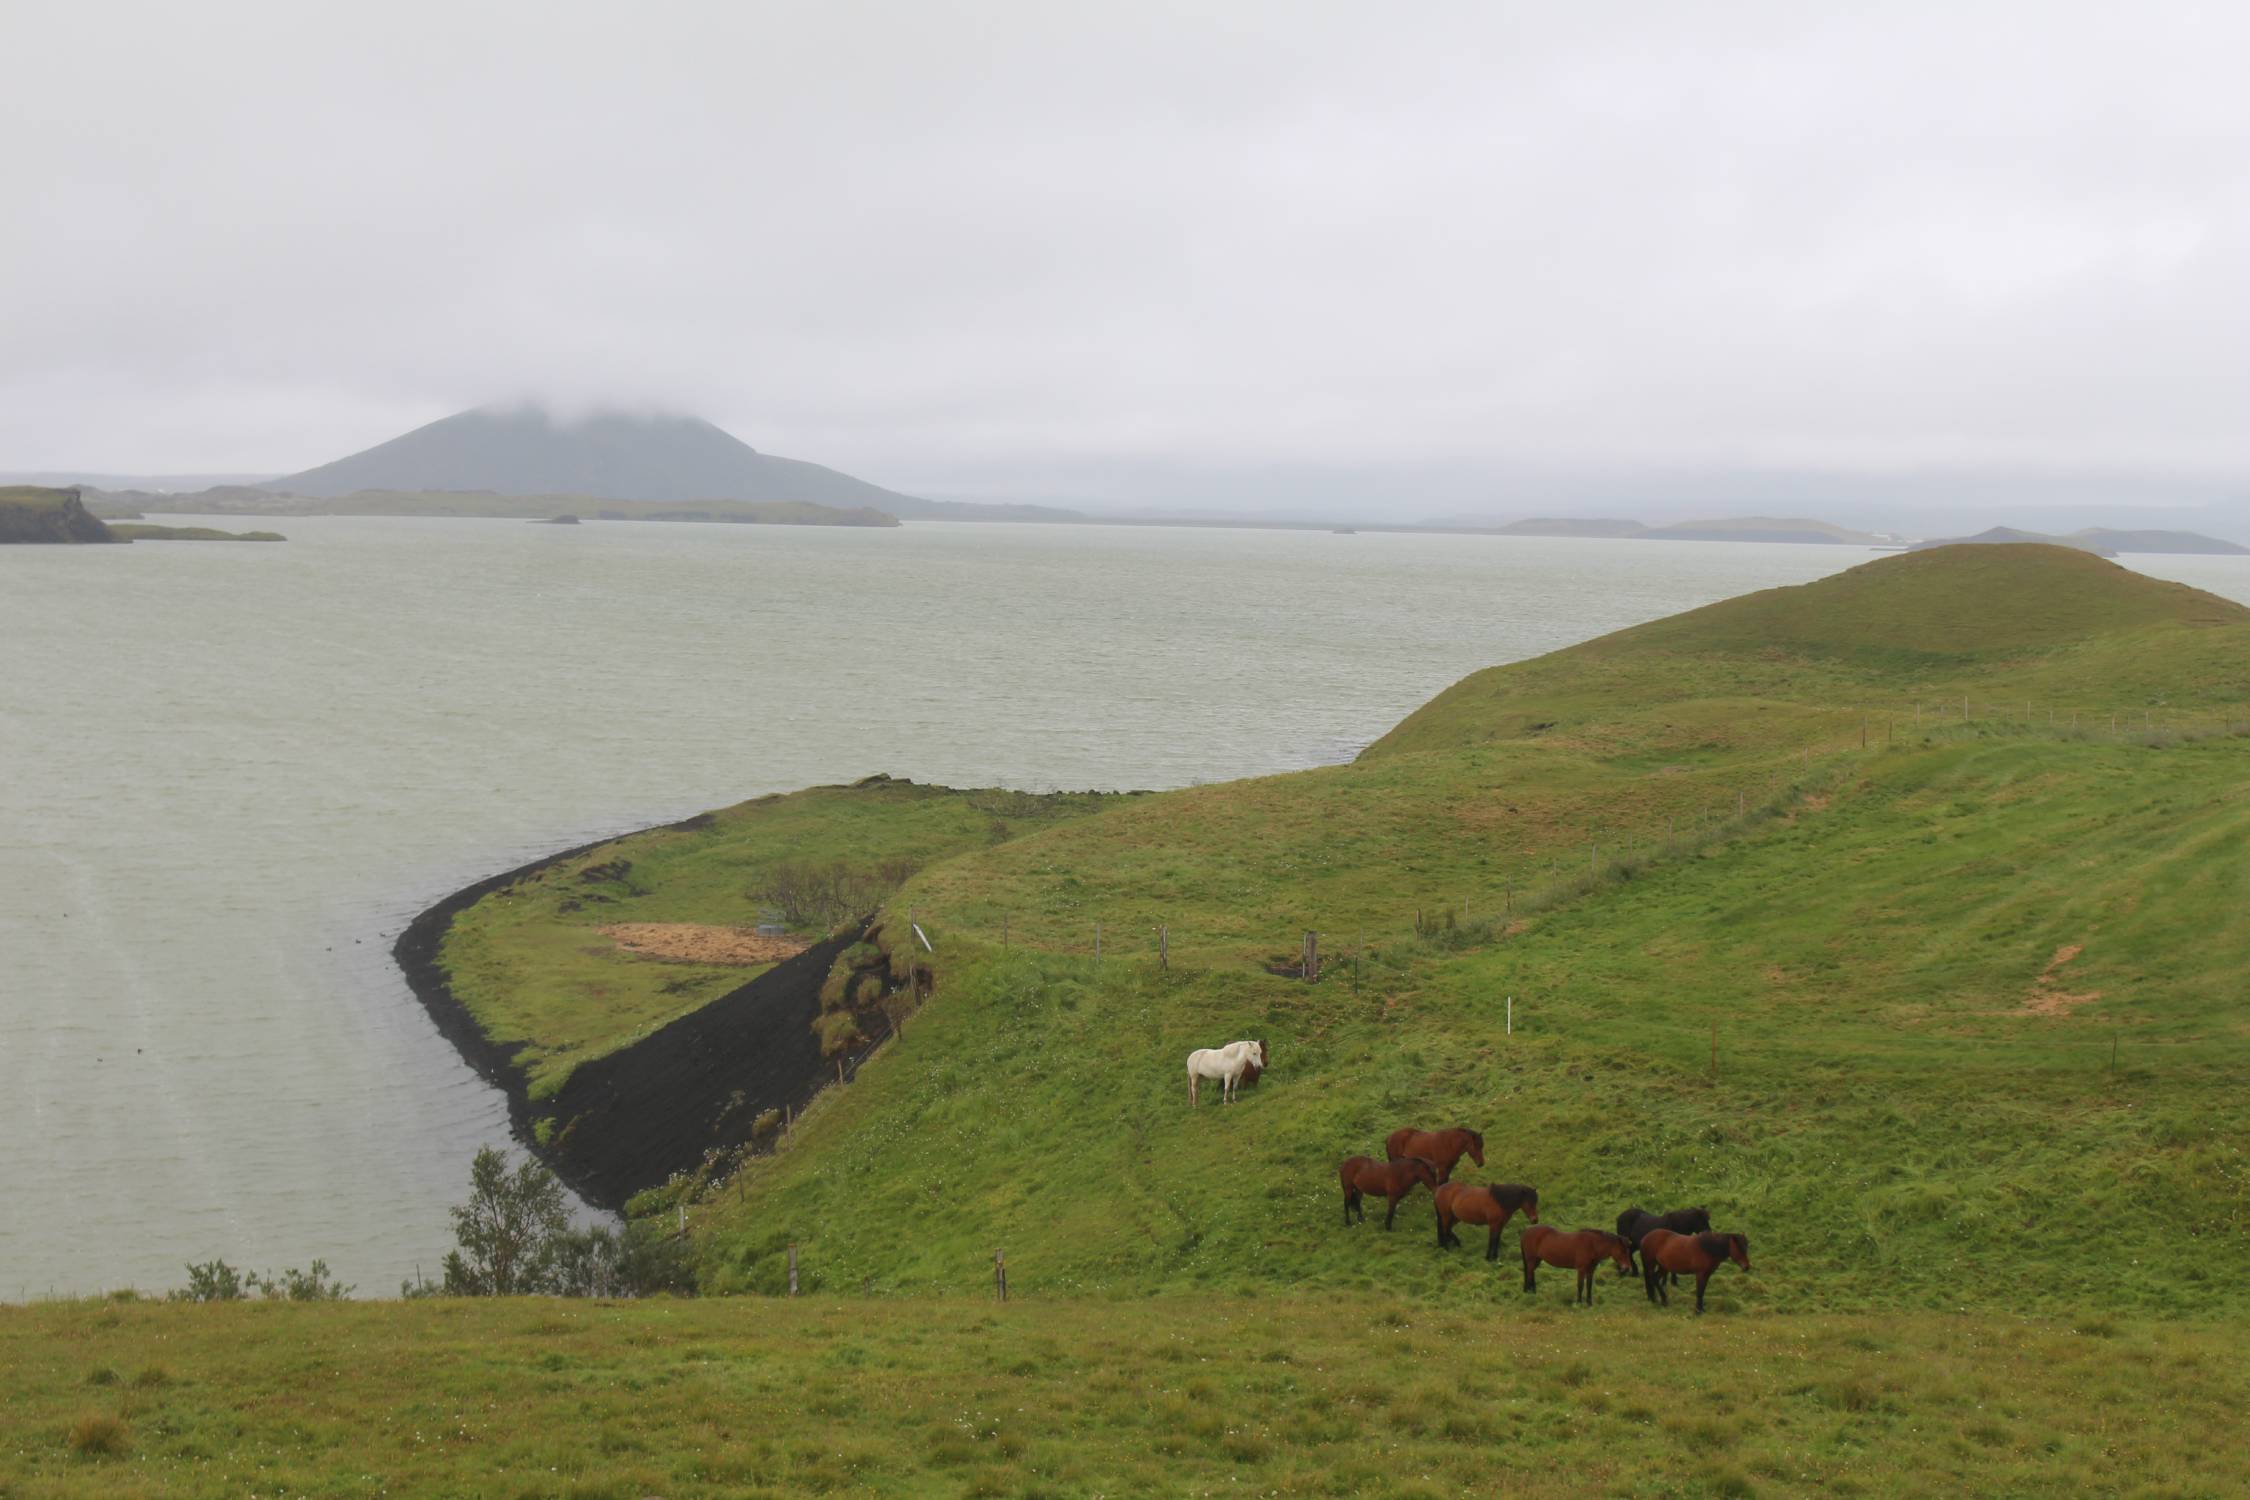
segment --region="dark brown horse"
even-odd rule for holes
[[[1663,1228],[1685,1235],[1711,1231],[1711,1224],[1707,1210],[1699,1206],[1674,1210],[1661,1214],[1649,1213],[1636,1205],[1620,1214],[1616,1222],[1617,1233],[1637,1250],[1641,1240],[1651,1229]]]
[[[1458,1246],[1461,1242],[1452,1230],[1457,1222],[1488,1225],[1489,1231],[1486,1260],[1497,1260],[1503,1226],[1512,1214],[1522,1211],[1534,1225],[1539,1222],[1537,1189],[1520,1184],[1500,1184],[1482,1187],[1442,1182],[1434,1191],[1439,1246]]]
[[[1611,1259],[1621,1266],[1631,1265],[1631,1248],[1617,1235],[1598,1229],[1585,1228],[1568,1232],[1542,1226],[1527,1227],[1519,1237],[1524,1269],[1524,1289],[1528,1294],[1536,1290],[1535,1273],[1540,1261],[1577,1272],[1577,1287],[1572,1300],[1592,1306],[1595,1271],[1602,1259]]]
[[[1705,1288],[1710,1278],[1721,1265],[1731,1260],[1748,1274],[1750,1270],[1747,1236],[1735,1233],[1708,1233],[1689,1235],[1654,1228],[1641,1241],[1644,1284],[1650,1301],[1669,1305],[1664,1273],[1692,1274],[1695,1278],[1696,1313],[1704,1312]]]
[[[1411,1157],[1380,1163],[1368,1157],[1358,1156],[1344,1160],[1337,1169],[1344,1196],[1344,1222],[1349,1227],[1356,1211],[1363,1222],[1366,1215],[1361,1201],[1363,1193],[1379,1193],[1387,1199],[1388,1209],[1383,1227],[1387,1230],[1392,1227],[1398,1202],[1418,1183],[1435,1188],[1439,1181],[1434,1166],[1426,1159]]]
[[[1420,1157],[1429,1161],[1437,1168],[1439,1182],[1447,1182],[1462,1155],[1467,1153],[1478,1167],[1484,1166],[1483,1143],[1480,1132],[1463,1127],[1431,1132],[1406,1127],[1393,1132],[1386,1140],[1386,1156],[1393,1161],[1407,1157]]]

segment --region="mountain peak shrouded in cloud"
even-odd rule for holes
[[[504,494],[571,494],[618,500],[794,500],[829,505],[912,510],[913,499],[813,463],[766,455],[702,418],[682,414],[595,408],[559,411],[529,404],[478,408],[454,414],[349,456],[274,481],[271,488],[317,497],[336,497],[363,490],[440,491],[484,490]]]
[[[62,60],[0,89],[0,131],[39,148],[0,154],[0,194],[55,231],[0,241],[0,326],[24,355],[0,369],[0,465],[119,474],[292,470],[494,393],[652,398],[924,493],[1239,512],[1817,517],[1860,526],[1920,474],[2043,493],[2101,478],[2098,516],[2010,515],[2028,526],[2173,522],[2137,512],[2250,485],[2250,277],[2250,93],[2238,85],[2250,9],[2165,0],[2142,6],[1605,6],[1280,4],[1014,7],[988,25],[945,5],[691,6],[656,16],[395,1],[372,29],[348,7],[283,7],[289,23],[213,27],[203,7],[13,6],[12,55]]]

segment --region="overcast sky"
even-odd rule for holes
[[[124,5],[2,3],[0,108],[0,468],[282,472],[335,457],[466,405],[525,396],[694,410],[756,445],[914,491],[1283,505],[1341,474],[1414,514],[1513,487],[1642,474],[2110,476],[2139,496],[2250,489],[2250,7],[2232,4],[1806,5],[1035,3]]]

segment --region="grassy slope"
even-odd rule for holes
[[[1476,1122],[1494,1138],[1493,1174],[1540,1183],[1567,1222],[1606,1222],[1628,1201],[1700,1199],[1775,1249],[1742,1303],[1856,1310],[1879,1305],[2239,1307],[2245,1295],[2213,1267],[2211,1237],[2246,1223],[2244,1162],[2222,1132],[2242,1127],[2243,743],[2231,737],[2169,747],[1976,722],[1861,748],[1820,702],[1839,674],[1929,692],[2055,673],[2112,702],[2153,681],[2190,684],[2199,707],[2250,701],[2250,613],[2073,553],[1988,550],[1895,558],[1810,591],[1784,591],[1596,643],[1612,676],[1670,683],[1676,696],[1642,704],[1588,688],[1570,653],[1471,679],[1352,767],[1158,796],[930,869],[902,892],[941,936],[941,994],[899,1045],[811,1115],[790,1148],[705,1212],[713,1284],[770,1288],[789,1238],[834,1285],[960,1287],[1001,1240],[1027,1276],[1060,1290],[1336,1284],[1461,1294],[1491,1286],[1482,1265],[1427,1249],[1426,1199],[1410,1237],[1336,1231],[1332,1164],[1400,1123]],[[1492,916],[1509,872],[1539,876],[1538,850],[1687,813],[1777,792],[1786,815],[1664,856],[1630,880],[1554,906],[1507,940],[1411,939],[1412,911],[1441,893]],[[1274,1076],[1231,1115],[1186,1115],[1177,1060],[1188,1048],[1250,1033],[1275,1044]],[[1367,937],[1361,991],[1341,966],[1314,989],[1260,971],[1308,925],[1327,931],[1331,956]],[[2059,948],[2086,945],[2047,989],[2101,995],[2056,1017],[2019,1013]],[[1882,606],[1884,577],[1901,579],[1902,642],[1867,639],[1845,613]],[[2060,582],[2083,592],[2033,633],[2009,624]],[[2089,1259],[2081,1236],[2096,1223],[2126,1252],[2121,1268]],[[2001,620],[2002,646],[1980,650],[1962,597]],[[1154,972],[1149,927],[1172,923],[1176,969]],[[1480,741],[1474,724],[1494,714],[1528,733]],[[1705,1080],[1712,1021],[1722,1024],[1721,1084]],[[2105,1077],[2112,1034],[2127,1037],[2119,1080]],[[1513,992],[1525,1024],[1508,1038],[1501,1001]],[[1097,975],[1087,955],[1098,918],[1108,961]],[[1002,911],[1016,947],[996,952]]]
[[[716,1284],[771,1289],[787,1241],[835,1285],[963,1287],[998,1242],[1033,1285],[1070,1290],[1327,1285],[1495,1296],[1494,1274],[1466,1253],[1432,1253],[1424,1196],[1399,1234],[1338,1230],[1333,1163],[1403,1123],[1469,1122],[1488,1132],[1491,1177],[1540,1184],[1556,1222],[1605,1223],[1629,1201],[1700,1201],[1759,1241],[1761,1274],[1725,1294],[1743,1306],[2237,1307],[2250,1298],[2214,1252],[2250,1224],[2240,955],[2250,948],[2242,872],[2250,828],[2239,740],[2168,749],[2024,741],[1853,755],[1831,785],[1745,835],[1658,863],[1529,923],[1512,938],[1455,951],[1394,936],[1353,987],[1344,968],[1315,988],[1237,968],[1157,974],[1149,962],[995,954],[957,938],[939,1000],[845,1092],[816,1106],[794,1143],[707,1209]],[[1270,1040],[1275,1072],[1232,1111],[1187,1113],[1177,1060],[1188,1048],[1242,1033]],[[2053,1017],[2024,1011],[2055,953],[2083,943],[2049,989],[2100,996]],[[1721,1079],[1706,1078],[1712,1022],[1720,1024]],[[2111,1037],[2123,1036],[2119,1078],[2106,1076]]]
[[[490,1036],[524,1042],[518,1056],[537,1095],[557,1087],[575,1064],[606,1054],[743,983],[759,969],[660,962],[627,954],[595,928],[608,923],[652,921],[739,925],[756,922],[765,877],[779,862],[842,860],[856,867],[899,857],[920,864],[1011,838],[1059,819],[1081,816],[1108,800],[1091,794],[1039,796],[1005,791],[960,791],[887,780],[754,799],[675,827],[641,832],[607,843],[486,897],[456,918],[439,952],[455,993]],[[623,861],[631,866],[621,876],[589,880],[585,875]]]
[[[2240,1484],[2223,1435],[2250,1397],[2250,1373],[2230,1332],[2094,1320],[2066,1323],[1941,1315],[1674,1320],[1654,1342],[1615,1295],[1589,1315],[1551,1305],[1501,1318],[1388,1297],[1317,1298],[899,1303],[870,1318],[865,1303],[450,1304],[191,1307],[89,1303],[0,1310],[0,1493],[63,1497],[436,1494],[614,1499],[807,1495],[1179,1495],[1703,1494],[2230,1493]],[[75,1423],[121,1419],[123,1452],[81,1456],[68,1443]]]

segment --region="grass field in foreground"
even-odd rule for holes
[[[400,1304],[188,1306],[86,1302],[0,1309],[0,1496],[102,1497],[465,1495],[619,1500],[781,1496],[1459,1495],[2076,1494],[2224,1495],[2241,1491],[2233,1429],[2250,1397],[2250,1368],[2234,1326],[1942,1315],[1710,1317],[1650,1312],[1632,1287],[1605,1280],[1597,1308],[1570,1309],[1565,1275],[1516,1306],[1446,1307],[1376,1296],[1054,1300],[710,1301],[615,1305],[526,1300]]]

